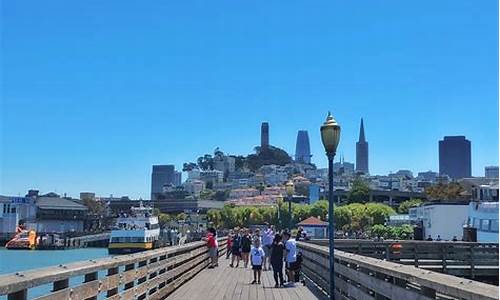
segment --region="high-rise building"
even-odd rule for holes
[[[305,163],[309,164],[311,161],[310,144],[307,130],[299,130],[297,136],[296,144],[295,161],[301,163]]]
[[[174,174],[174,180],[173,184],[176,186],[181,186],[182,182],[182,172],[178,171],[175,171]]]
[[[368,142],[366,141],[364,129],[364,123],[362,118],[361,120],[359,138],[358,142],[356,144],[356,171],[361,173],[368,174],[369,172],[369,167],[368,152],[369,154]]]
[[[261,149],[264,149],[268,147],[269,145],[269,126],[268,122],[263,122],[261,125]]]
[[[497,166],[486,166],[485,169],[485,177],[488,178],[499,178],[499,167]]]
[[[152,168],[151,191],[151,200],[157,200],[156,195],[163,192],[163,186],[168,184],[175,185],[175,165],[153,165]]]
[[[439,171],[440,175],[448,175],[450,178],[455,179],[466,178],[471,177],[471,142],[464,137],[466,136],[445,136],[443,140],[439,141]]]

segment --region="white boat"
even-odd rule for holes
[[[157,216],[153,216],[153,212],[152,208],[143,206],[141,202],[139,207],[131,207],[131,215],[125,214],[121,214],[118,218],[114,227],[111,233],[108,249],[109,254],[121,254],[132,253],[147,250],[154,249],[158,244],[160,233],[160,229]]]

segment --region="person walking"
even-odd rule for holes
[[[207,242],[207,246],[209,250],[209,256],[211,261],[209,267],[207,268],[213,268],[217,266],[218,264],[218,253],[216,237],[216,230],[213,228],[209,228],[207,234],[206,240]]]
[[[263,248],[265,255],[263,265],[263,270],[265,271],[270,269],[271,265],[271,258],[270,260],[271,252],[271,248],[273,243],[274,235],[274,229],[272,225],[268,224],[267,223],[267,227],[264,232],[262,240],[263,242]]]
[[[286,231],[283,235],[285,240],[284,244],[286,256],[285,261],[286,261],[286,265],[287,279],[288,283],[293,286],[295,281],[295,271],[297,268],[296,264],[297,258],[297,253],[296,242],[295,240],[291,238],[290,232]]]
[[[260,240],[258,239],[254,239],[253,243],[253,247],[251,249],[250,256],[253,273],[254,279],[251,283],[252,284],[256,284],[254,283],[260,284],[261,282],[261,277],[262,267],[264,256],[264,251],[261,246]]]
[[[275,282],[275,287],[284,287],[283,272],[283,262],[284,244],[283,246],[281,235],[276,234],[273,240],[271,247],[271,252],[269,261],[272,266],[273,271],[273,275]]]
[[[249,254],[251,250],[252,240],[251,241],[251,236],[249,230],[245,230],[247,231],[244,231],[241,239],[241,254],[245,269],[246,268],[248,267],[249,259]]]
[[[230,258],[232,251],[232,247],[233,231],[231,230],[228,234],[226,249],[226,259],[228,260]]]
[[[235,233],[232,239],[232,250],[231,248],[232,255],[230,267],[234,267],[234,262],[236,259],[236,267],[238,267],[241,259],[241,237],[242,239],[241,233],[240,233],[238,228],[235,228]]]

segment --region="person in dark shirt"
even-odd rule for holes
[[[241,255],[244,263],[244,267],[247,268],[248,267],[249,259],[249,254],[251,250],[252,240],[249,230],[247,230],[244,234],[241,239]]]
[[[235,228],[235,233],[233,237],[232,238],[232,246],[231,244],[232,250],[231,248],[232,255],[230,267],[234,267],[234,262],[236,259],[236,268],[237,266],[238,268],[241,257],[241,251],[240,253],[241,247],[241,235],[238,228]]]
[[[281,236],[277,233],[274,238],[273,242],[271,246],[271,265],[273,270],[273,274],[275,282],[275,287],[284,287],[283,272],[283,263],[284,245],[281,240],[282,240]]]

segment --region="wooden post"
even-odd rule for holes
[[[426,287],[422,287],[422,289],[421,290],[423,295],[432,299],[435,299],[436,297],[436,291],[433,289]]]
[[[107,291],[106,296],[108,298],[118,293],[118,287],[111,289]],[[108,273],[107,276],[111,276],[117,274],[119,269],[118,267],[116,267],[108,269]]]
[[[446,258],[447,246],[446,244],[442,244],[441,246],[442,264],[442,271],[445,275],[447,272],[447,263]]]
[[[97,280],[98,278],[98,272],[94,272],[86,274],[85,273],[84,279],[84,283],[85,283]],[[84,299],[87,300],[97,300],[97,296],[93,296],[95,297],[91,297]]]
[[[416,242],[414,245],[414,266],[418,268],[419,264],[418,259],[418,246]]]
[[[471,245],[470,248],[470,262],[471,278],[474,279],[475,277],[475,272],[474,267],[475,269],[474,260],[474,245]]]
[[[28,296],[28,292],[26,288],[25,290],[23,290],[9,294],[7,298],[9,300],[27,300]]]
[[[130,281],[132,282],[125,283],[124,288],[126,290],[132,288],[134,285],[134,280]],[[125,271],[133,270],[135,268],[135,264],[129,264],[125,266]]]

